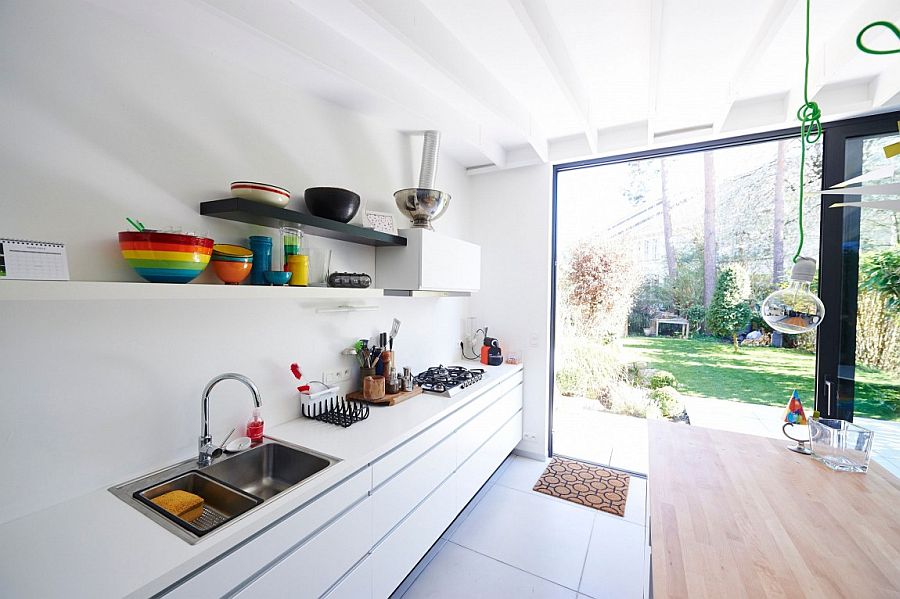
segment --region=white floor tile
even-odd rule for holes
[[[647,480],[634,476],[629,476],[629,485],[624,516],[625,520],[644,526],[646,522],[646,504]]]
[[[519,598],[574,599],[576,592],[452,543],[448,543],[432,561],[404,595],[402,599],[456,599],[464,597],[474,599],[515,599]]]
[[[531,459],[520,456],[515,456],[511,461],[509,465],[502,475],[497,479],[496,484],[524,491],[531,491],[537,481],[543,473],[546,467],[548,462]]]
[[[643,592],[644,527],[607,514],[600,513],[596,516],[579,592],[596,599],[640,599]]]
[[[473,550],[571,589],[577,589],[590,537],[594,515],[587,509],[536,493],[524,492],[495,484],[453,535],[451,541]]]

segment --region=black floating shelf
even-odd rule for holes
[[[296,211],[264,204],[240,198],[228,198],[200,203],[200,214],[240,222],[276,228],[284,226],[300,226],[306,234],[372,246],[406,246],[408,241],[403,237],[384,233],[354,225],[339,222]]]

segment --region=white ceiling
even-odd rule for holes
[[[159,33],[377,118],[402,131],[442,130],[443,148],[473,172],[551,161],[556,162],[791,125],[802,98],[804,0],[677,0],[263,0],[171,0],[163,5],[137,1],[93,0]],[[811,92],[828,119],[900,106],[900,57],[864,55],[855,48],[856,33],[872,20],[900,21],[900,3],[896,0],[817,0],[813,1],[810,80]],[[896,44],[887,33],[872,31],[867,41],[873,46]]]

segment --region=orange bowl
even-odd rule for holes
[[[250,274],[252,267],[252,262],[243,262],[221,261],[214,260],[211,262],[214,271],[219,278],[226,284],[239,284]]]

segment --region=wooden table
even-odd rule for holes
[[[814,459],[786,450],[790,442],[659,421],[649,421],[649,503],[653,598],[692,598],[842,597],[853,598],[900,597],[900,480],[872,461],[867,474],[835,473]]]

